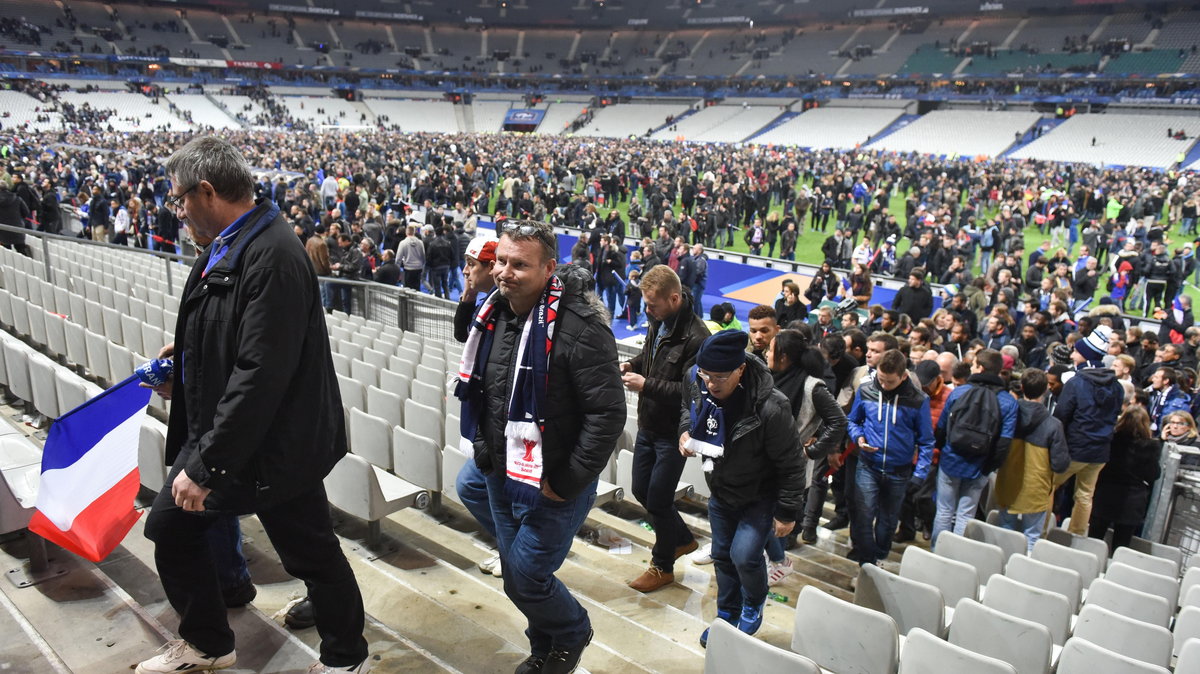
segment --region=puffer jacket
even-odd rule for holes
[[[606,316],[573,285],[565,282],[550,357],[543,440],[543,479],[559,497],[570,500],[576,497],[597,478],[608,462],[625,422],[626,406],[614,339]],[[505,466],[505,429],[520,337],[524,318],[515,316],[504,299],[500,297],[495,304],[496,324],[492,347],[485,366],[484,402],[475,449],[476,464],[486,475]]]
[[[913,470],[914,450],[921,456],[931,456],[934,444],[929,398],[914,382],[911,374],[894,391],[883,391],[874,379],[864,382],[859,388],[848,416],[848,431],[850,439],[855,442],[861,437],[866,439],[868,445],[878,448],[875,452],[859,451],[859,462],[881,472],[900,473]]]
[[[997,474],[996,491],[998,503],[1012,513],[1021,514],[1044,512],[1051,508],[1053,491],[1053,473],[1062,473],[1069,467],[1070,457],[1061,423],[1051,415],[1042,403],[1025,400],[1019,401],[1017,429],[1005,462]]]
[[[652,321],[641,352],[630,361],[630,370],[645,377],[645,382],[638,401],[638,427],[662,437],[676,438],[676,414],[682,402],[684,374],[692,367],[701,344],[710,334],[703,320],[694,314],[691,296],[686,291],[674,324],[655,350],[653,345],[665,324],[656,320]]]
[[[1054,416],[1062,422],[1072,461],[1088,463],[1104,463],[1108,461],[1111,437],[1124,399],[1124,392],[1113,371],[1107,368],[1088,368],[1081,369],[1064,384]]]
[[[782,522],[793,522],[804,501],[804,458],[801,452],[789,401],[784,394],[774,389],[770,372],[760,359],[748,357],[740,385],[745,389],[745,410],[733,427],[727,430],[723,457],[715,461],[714,469],[705,476],[713,495],[725,506],[736,509],[767,498],[776,499],[775,518]],[[684,393],[677,431],[679,436],[690,429],[690,405],[699,405],[700,389],[694,367],[684,379]]]
[[[303,247],[273,202],[260,201],[226,255],[204,276],[208,253],[197,258],[185,287],[177,321],[173,396],[166,443],[166,465],[181,461],[190,479],[213,490],[205,503],[208,509],[246,512],[283,501],[315,488],[347,450],[344,418],[314,269]]]

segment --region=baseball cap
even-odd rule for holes
[[[466,256],[471,257],[481,262],[496,261],[495,251],[497,246],[497,241],[480,237],[474,239],[469,243],[465,253]]]

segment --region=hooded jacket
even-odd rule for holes
[[[1066,471],[1070,463],[1070,457],[1061,423],[1051,415],[1042,403],[1022,399],[1018,404],[1018,417],[1016,435],[1013,439],[1005,462],[998,472],[996,486],[998,503],[1012,513],[1024,514],[1048,511],[1052,505],[1053,485],[1053,474]]]
[[[225,256],[204,276],[212,246],[196,260],[182,295],[177,323],[173,393],[166,444],[166,465],[181,465],[193,482],[213,490],[205,504],[210,509],[243,512],[278,503],[315,488],[347,450],[344,419],[315,272],[306,252],[274,203],[264,200],[255,207]]]
[[[775,518],[782,522],[792,522],[804,503],[804,458],[801,452],[789,401],[784,394],[774,389],[771,375],[765,364],[757,358],[747,357],[741,385],[745,390],[745,407],[740,417],[727,432],[724,442],[724,457],[716,461],[712,472],[705,474],[712,494],[726,507],[737,509],[767,498],[776,500]],[[684,399],[677,429],[679,436],[689,430],[691,423],[689,408],[691,404],[699,404],[700,392],[694,367],[684,379]]]
[[[868,445],[877,448],[875,452],[859,451],[859,463],[883,472],[898,473],[912,470],[914,451],[923,456],[932,456],[934,441],[929,398],[914,382],[911,374],[893,391],[883,391],[873,378],[860,385],[848,416],[848,431],[850,439],[855,442],[861,437],[866,439]]]
[[[1106,463],[1109,456],[1109,445],[1124,398],[1124,392],[1113,371],[1107,368],[1086,367],[1080,370],[1064,384],[1054,416],[1062,422],[1072,461],[1088,463]]]

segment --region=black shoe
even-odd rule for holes
[[[900,527],[893,540],[896,543],[905,543],[915,540],[916,533],[914,529],[907,527]]]
[[[308,596],[293,606],[288,611],[285,617],[285,624],[293,629],[306,629],[315,626],[315,619],[312,602]]]
[[[798,541],[797,543],[798,533],[794,531],[786,537],[785,536],[784,547],[785,551],[789,551],[794,549],[798,547]]]
[[[849,525],[849,519],[847,515],[843,514],[837,514],[833,519],[826,523],[825,528],[832,530],[837,530],[845,528]]]
[[[804,527],[801,532],[801,539],[804,543],[809,544],[815,543],[818,539],[816,529],[815,527]]]
[[[589,644],[594,634],[594,630],[589,630],[587,637],[578,645],[568,648],[554,648],[547,656],[539,674],[570,674],[576,670],[582,657],[582,653]]]
[[[515,669],[514,674],[537,674],[541,671],[544,664],[544,659],[535,655],[531,655]]]
[[[238,608],[243,607],[250,603],[257,596],[257,591],[251,579],[247,578],[244,583],[230,588],[222,588],[222,594],[224,603],[227,608]]]

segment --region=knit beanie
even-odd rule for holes
[[[696,363],[699,368],[711,372],[723,373],[735,370],[745,362],[746,348],[748,341],[748,334],[740,330],[730,330],[719,331],[707,338],[701,345],[696,358]]]
[[[1075,345],[1077,351],[1089,362],[1102,361],[1107,352],[1111,336],[1111,329],[1105,325],[1099,325],[1085,338],[1078,340]]]

